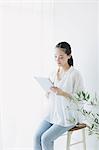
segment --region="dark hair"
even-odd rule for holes
[[[65,54],[70,55],[71,53],[71,47],[69,43],[65,42],[61,42],[57,44],[56,47],[57,48],[62,48],[65,53]],[[69,66],[73,66],[73,57],[71,56],[69,60],[68,58],[68,62]]]

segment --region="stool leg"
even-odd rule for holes
[[[70,143],[72,131],[68,131],[67,134],[67,141],[66,150],[70,150]]]
[[[85,132],[85,128],[82,129],[83,142],[83,150],[86,150],[86,141],[85,138],[86,140]]]

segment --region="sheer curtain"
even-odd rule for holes
[[[12,1],[5,1],[0,3],[0,20],[1,18],[0,33],[1,37],[0,41],[1,51],[1,56],[2,63],[1,68],[2,74],[1,78],[2,86],[2,99],[0,102],[1,110],[0,127],[0,131],[2,131],[2,144],[3,150],[32,150],[33,140],[33,134],[38,124],[42,119],[46,112],[47,108],[47,100],[44,92],[32,77],[36,75],[44,76],[48,76],[55,67],[54,56],[54,48],[57,43],[61,41],[66,41],[70,43],[72,47],[73,54],[75,66],[80,70],[84,78],[85,82],[86,88],[91,90],[98,91],[97,86],[97,70],[98,66],[97,61],[97,26],[96,28],[97,20],[97,2],[90,2],[82,1],[78,2],[75,0],[75,2],[65,0],[61,2],[58,0],[50,0],[46,1],[42,0],[33,1],[21,0],[17,1],[16,0]],[[66,137],[60,137],[57,141],[55,147],[57,150],[64,149],[65,145]],[[94,140],[87,137],[87,144],[89,149],[93,150],[93,145],[96,145]]]
[[[36,1],[31,3],[19,1],[21,2],[14,1],[16,2],[11,2],[5,3],[0,6],[2,14],[2,73],[2,87],[3,91],[2,98],[2,114],[0,125],[2,121],[2,129],[3,149],[7,150],[14,149],[32,149],[33,139],[33,134],[36,127],[43,115],[45,105],[42,104],[47,102],[44,91],[40,88],[38,84],[34,81],[33,76],[36,75],[48,76],[53,66],[51,66],[53,62],[51,53],[54,49],[53,38],[53,2],[47,3],[43,3]]]

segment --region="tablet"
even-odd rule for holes
[[[45,91],[47,91],[52,87],[55,85],[50,81],[51,80],[46,77],[34,77],[34,78],[40,85]]]

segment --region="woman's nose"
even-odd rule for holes
[[[57,56],[56,61],[59,61],[59,57],[58,58]]]

